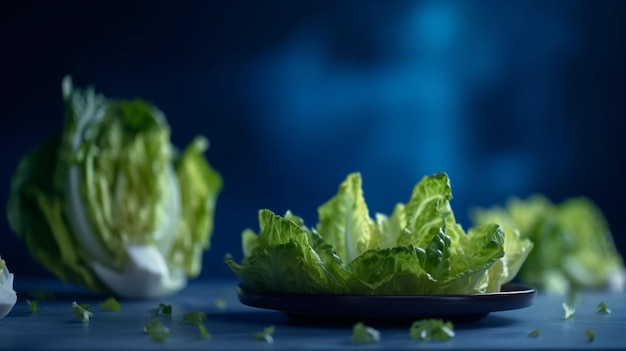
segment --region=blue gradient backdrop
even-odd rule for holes
[[[584,194],[596,202],[606,215],[622,253],[626,244],[623,216],[626,91],[626,1],[202,1],[5,1],[0,4],[0,114],[2,121],[0,132],[0,199],[7,200],[10,176],[22,154],[59,129],[62,119],[61,78],[71,73],[77,86],[91,85],[109,97],[144,97],[159,106],[169,118],[174,143],[182,147],[200,132],[212,141],[207,158],[222,174],[226,183],[218,201],[212,248],[205,255],[203,277],[232,276],[222,260],[227,251],[240,258],[240,232],[247,227],[257,229],[257,209],[268,208],[283,214],[288,208],[314,225],[317,206],[331,197],[348,172],[362,172],[366,200],[371,211],[389,213],[396,202],[407,200],[414,185],[423,175],[445,170],[451,178],[456,216],[467,227],[471,207],[501,204],[510,196],[526,196],[539,191],[555,201]],[[3,216],[0,229],[0,253],[18,275],[47,275],[29,256]]]

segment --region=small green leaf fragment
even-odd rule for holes
[[[268,343],[273,343],[274,341],[272,334],[274,333],[275,329],[274,325],[270,325],[262,330],[262,331],[255,333],[253,336],[254,339],[266,341]]]
[[[38,301],[36,300],[28,300],[27,298],[26,302],[28,305],[29,311],[33,314],[37,314],[40,312],[40,308],[38,305]]]
[[[200,333],[201,337],[207,339],[211,337],[211,335],[203,324],[207,317],[207,315],[205,312],[193,311],[184,314],[181,323],[186,324],[193,325],[197,325]]]
[[[445,322],[440,319],[422,319],[424,320],[415,321],[410,328],[410,334],[411,338],[421,341],[428,341],[432,340],[441,341],[447,341],[454,337],[454,326],[451,321]]]
[[[576,311],[574,307],[565,302],[561,304],[563,305],[562,306],[564,311],[564,315],[563,319],[566,320],[572,319],[575,312]]]
[[[93,313],[89,311],[90,305],[89,303],[81,304],[79,304],[74,301],[72,304],[72,307],[74,311],[76,318],[82,322],[83,323],[89,323],[90,319],[93,318]]]
[[[586,338],[588,342],[593,342],[595,338],[595,333],[592,329],[588,328],[586,328],[585,331]]]
[[[170,317],[171,319],[172,313],[172,306],[168,304],[159,303],[158,307],[153,308],[148,311],[150,313],[154,316],[163,316]]]
[[[226,299],[222,298],[217,298],[219,299],[215,299],[215,305],[218,309],[223,310],[226,308],[227,304]]]
[[[206,339],[210,339],[211,337],[211,335],[206,328],[201,322],[200,324],[198,324],[199,331],[202,338]]]
[[[161,342],[165,342],[169,335],[169,330],[160,320],[154,319],[144,325],[144,332],[148,333],[153,341]]]
[[[351,339],[354,343],[361,344],[369,344],[378,342],[380,339],[380,332],[377,330],[364,324],[363,322],[358,322],[353,326],[353,330],[352,334]]]
[[[185,313],[181,321],[181,323],[185,324],[198,325],[202,323],[206,318],[207,317],[205,312],[194,311],[192,312]]]
[[[103,310],[113,311],[115,312],[119,312],[121,311],[121,307],[118,301],[113,297],[110,297],[105,300],[100,302],[99,305]]]
[[[534,329],[536,330],[532,330],[528,335],[530,337],[537,337],[541,334],[540,333],[539,329]]]
[[[599,308],[598,309],[597,313],[600,314],[610,314],[611,312],[611,311],[605,303],[604,301],[600,302],[597,307]]]

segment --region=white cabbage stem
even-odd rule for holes
[[[114,270],[96,261],[92,261],[92,266],[98,277],[114,291],[117,295],[127,298],[154,298],[170,295],[180,290],[186,286],[187,279],[182,271],[177,273],[170,272],[162,255],[155,246],[147,245],[131,245],[125,248],[126,254],[124,269],[121,271]]]
[[[7,270],[9,269],[5,266],[0,268],[0,319],[4,318],[11,310],[17,301],[17,294],[13,287],[14,275]],[[3,266],[5,262],[0,260]]]

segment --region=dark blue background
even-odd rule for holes
[[[223,174],[225,187],[218,201],[212,249],[205,254],[203,277],[232,276],[222,261],[226,251],[240,258],[239,233],[246,227],[257,229],[257,210],[264,207],[282,213],[289,208],[313,226],[318,205],[331,197],[348,172],[361,171],[370,212],[390,213],[395,202],[407,200],[414,185],[423,175],[445,170],[451,178],[456,216],[467,227],[470,207],[502,204],[508,196],[526,196],[539,191],[555,201],[582,194],[594,200],[606,215],[622,253],[626,244],[623,215],[625,141],[624,137],[626,58],[626,1],[457,1],[3,1],[0,6],[0,105],[1,199],[8,199],[9,179],[22,154],[59,129],[62,121],[61,78],[71,73],[77,86],[91,85],[109,97],[144,97],[163,109],[172,127],[173,143],[182,147],[200,132],[212,141],[207,159]],[[0,229],[0,253],[19,276],[48,274],[32,261],[3,216]]]

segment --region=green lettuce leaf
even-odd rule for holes
[[[259,211],[259,234],[248,228],[242,232],[243,260],[238,264],[229,253],[224,260],[246,287],[257,290],[283,292],[384,295],[452,294],[468,294],[499,291],[501,284],[513,278],[508,273],[517,269],[489,271],[495,263],[505,259],[505,246],[517,251],[518,245],[506,245],[505,233],[498,224],[481,225],[472,228],[467,232],[456,222],[449,202],[452,197],[448,177],[444,172],[424,177],[414,188],[412,195],[406,204],[398,203],[390,216],[377,212],[375,220],[371,218],[363,196],[360,173],[350,173],[339,186],[337,194],[318,208],[319,223],[310,229],[305,225],[303,219],[288,211],[282,217],[265,208]],[[510,257],[521,257],[519,253],[511,252]]]
[[[367,250],[371,237],[371,232],[372,222],[363,195],[360,175],[354,173],[349,175],[345,181],[341,183],[337,195],[318,208],[319,222],[316,227],[317,232],[322,233],[325,241],[335,249],[337,253],[345,262],[349,262],[360,255]]]

